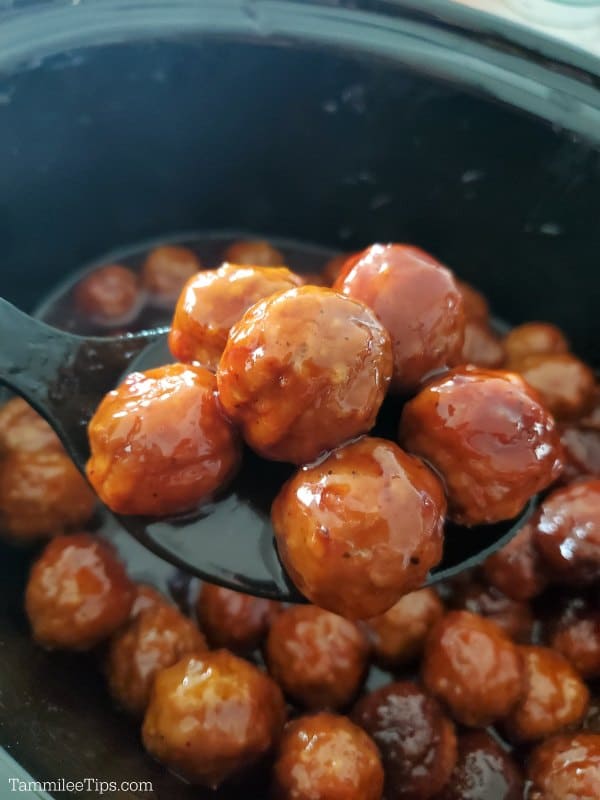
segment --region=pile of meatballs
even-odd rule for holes
[[[139,274],[117,263],[99,268],[76,284],[71,296],[78,313],[108,331],[129,326],[144,302],[175,310],[168,340],[174,363],[132,375],[105,397],[89,425],[88,487],[45,422],[18,398],[0,408],[0,526],[14,540],[51,539],[31,568],[24,604],[36,642],[49,649],[98,650],[110,693],[120,708],[142,721],[142,741],[150,754],[187,782],[214,789],[268,769],[270,798],[278,800],[596,800],[600,795],[600,640],[600,388],[592,369],[573,354],[563,333],[550,323],[530,322],[501,335],[492,327],[485,297],[420,248],[397,244],[378,245],[330,260],[319,275],[298,275],[284,267],[284,255],[264,241],[233,242],[219,267],[206,270],[196,254],[181,246],[161,246],[149,253]],[[271,514],[279,558],[309,605],[288,606],[203,583],[190,616],[151,586],[133,583],[112,547],[88,530],[98,496],[113,512],[159,517],[186,514],[227,491],[247,448],[265,459],[296,465],[274,499]],[[446,520],[462,526],[445,534],[477,537],[478,526],[517,517],[533,495],[540,495],[538,507],[513,540],[478,568],[434,589],[420,587],[442,557]],[[370,436],[383,402],[398,410],[396,439]],[[384,671],[388,681],[368,694],[362,689],[372,664]]]

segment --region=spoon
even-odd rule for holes
[[[172,361],[167,345],[166,327],[115,337],[82,337],[61,331],[32,318],[0,297],[0,382],[21,396],[47,420],[82,474],[89,456],[87,424],[105,394],[117,386],[127,373],[163,365]],[[264,461],[247,450],[241,471],[226,494],[191,514],[159,519],[115,515],[121,525],[143,545],[160,557],[180,568],[201,578],[245,593],[292,602],[304,600],[290,581],[278,559],[269,517],[270,505],[281,485],[294,471],[290,465]],[[511,539],[527,520],[536,505],[534,497],[518,518],[472,529],[459,529],[447,524],[443,560],[430,574],[427,585],[442,581],[479,564]],[[392,408],[389,421],[397,422],[397,408]],[[387,427],[384,412],[378,426]],[[391,437],[393,433],[387,430],[379,431]]]

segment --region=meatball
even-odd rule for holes
[[[524,664],[524,687],[522,695],[504,722],[504,728],[511,739],[520,742],[535,741],[559,732],[566,727],[581,721],[585,714],[589,699],[589,692],[585,684],[564,657],[549,648],[531,645],[520,648]]]
[[[115,634],[110,643],[106,665],[109,690],[118,703],[129,712],[135,715],[143,715],[149,701],[152,684],[157,673],[162,669],[171,666],[188,653],[198,653],[206,650],[206,642],[197,627],[174,607],[164,603],[142,611],[124,628]]]
[[[562,428],[561,437],[565,461],[565,470],[562,476],[566,483],[580,477],[600,477],[600,431],[589,428],[567,425]]]
[[[116,513],[161,516],[190,510],[227,484],[236,471],[240,460],[240,448],[233,428],[222,414],[217,395],[215,375],[202,368],[176,364],[129,375],[121,385],[105,397],[88,426],[91,454],[87,466],[88,478],[104,503]]]
[[[285,709],[281,692],[275,683],[255,666],[225,650],[197,654],[189,654],[172,666],[160,671],[155,678],[142,729],[142,736],[145,747],[155,758],[190,782],[215,788],[227,779],[241,772],[271,751],[278,739],[285,720]]]
[[[0,407],[0,458],[15,453],[31,453],[63,450],[62,446],[57,436],[45,420],[30,406],[21,397],[14,397]]]
[[[394,363],[392,387],[396,392],[413,392],[425,377],[438,370],[461,362],[465,322],[462,296],[451,272],[424,251],[412,246],[395,244],[381,245],[375,244],[349,260],[333,286],[338,292],[363,302],[372,309],[391,335]]]
[[[526,643],[531,641],[534,623],[534,617],[528,602],[512,599],[493,586],[487,586],[475,581],[467,584],[459,589],[454,599],[454,603],[457,607],[489,619],[504,631],[514,641]]]
[[[204,583],[197,600],[196,609],[200,624],[212,647],[223,647],[241,653],[252,651],[262,642],[275,618],[281,611],[281,606],[278,602],[252,596],[208,583]]]
[[[202,268],[201,262],[194,252],[185,247],[172,245],[165,245],[153,249],[146,258],[142,268],[142,276],[143,284],[153,299],[160,302],[169,304],[175,302],[185,283],[197,272]]]
[[[528,777],[531,782],[528,796],[529,800],[596,800],[600,795],[600,735],[585,733],[557,736],[539,745],[531,754],[528,765]]]
[[[546,588],[548,581],[547,570],[533,542],[534,528],[531,522],[527,522],[510,542],[487,559],[483,565],[483,573],[487,581],[507,596],[518,601],[528,600],[540,594]]]
[[[568,487],[556,490],[547,497],[542,504],[536,522],[534,537],[534,543],[558,579],[568,583],[583,584],[594,582],[600,577],[600,479],[593,479],[572,484]]]
[[[117,264],[102,267],[95,270],[77,284],[74,291],[74,297],[77,309],[83,316],[91,318],[93,322],[103,325],[118,325],[130,321],[137,312],[140,305],[140,296],[138,278],[134,272],[127,268]]]
[[[549,411],[558,419],[572,420],[578,418],[590,408],[594,398],[595,382],[594,373],[588,366],[571,354],[546,354],[532,355],[522,360],[515,367],[528,384],[538,392]]]
[[[552,621],[548,631],[548,640],[551,647],[563,655],[582,676],[587,679],[600,678],[600,599],[597,592],[592,591],[589,597],[582,595],[567,598],[563,603],[559,613]]]
[[[230,329],[250,307],[260,300],[278,292],[302,285],[302,279],[284,267],[274,268],[249,266],[243,267],[225,263],[218,269],[199,272],[187,282],[178,300],[169,337],[169,347],[175,358],[184,362],[196,362],[212,370],[216,370],[227,341]]]
[[[505,357],[503,347],[500,339],[487,325],[477,321],[468,321],[465,327],[465,334],[461,361],[477,366],[494,368],[502,365]]]
[[[373,425],[389,384],[392,365],[390,340],[382,326],[367,308],[328,289],[306,286],[279,293],[256,304],[232,328],[217,374],[220,397],[225,411],[241,429],[248,444],[263,457],[300,464],[310,462],[326,451],[369,430]]]
[[[515,368],[521,360],[529,356],[541,354],[548,355],[568,353],[569,349],[569,344],[560,329],[550,323],[538,322],[528,322],[512,329],[506,336],[504,340],[504,348],[506,353],[508,367]]]
[[[368,644],[365,636],[355,623],[314,606],[294,606],[284,611],[274,620],[268,635],[265,648],[265,658],[270,674],[293,701],[309,709],[329,708],[335,710],[347,706],[354,698],[366,674],[368,658]]]
[[[385,612],[405,594],[421,587],[430,569],[438,563],[442,555],[445,502],[442,485],[430,470],[390,441],[366,437],[335,451],[319,464],[301,469],[284,485],[273,503],[272,518],[280,557],[291,578],[302,593],[317,605],[351,618],[369,618]]]
[[[369,620],[365,623],[367,632],[375,658],[384,667],[395,668],[411,662],[418,658],[422,653],[427,635],[434,623],[444,615],[444,607],[436,592],[429,587],[408,594],[403,597],[385,613]]]
[[[302,717],[291,722],[285,728],[274,767],[272,800],[381,800],[384,777],[379,755],[374,744],[364,732],[345,717],[323,712],[318,714]]]
[[[25,608],[36,642],[48,648],[83,650],[90,649],[109,636],[128,619],[135,594],[134,586],[108,544],[88,534],[82,533],[69,536],[63,536],[52,539],[32,567],[25,593]]]
[[[390,684],[367,695],[357,704],[352,717],[374,740],[380,751],[386,776],[385,795],[387,800],[425,800],[434,796],[448,781],[456,761],[456,738],[453,724],[443,713],[438,703],[414,683],[406,681]]]
[[[487,324],[489,319],[489,307],[486,299],[483,294],[470,284],[455,278],[456,284],[462,296],[465,316],[467,321],[473,321]]]
[[[241,240],[233,243],[227,248],[224,254],[224,260],[233,264],[254,266],[271,267],[283,266],[286,262],[284,255],[277,249],[264,240]]]
[[[456,720],[467,726],[482,727],[506,716],[516,704],[522,692],[523,678],[523,668],[522,657],[517,647],[496,624],[482,617],[466,611],[454,611],[449,613],[434,626],[427,639],[422,667],[422,676],[426,688],[446,704]]]
[[[140,583],[135,585],[135,594],[130,613],[130,620],[137,616],[142,612],[148,609],[153,608],[159,605],[169,604],[169,600],[155,588],[147,584]]]
[[[466,525],[489,523],[512,518],[519,514],[530,497],[550,485],[559,476],[562,466],[559,436],[553,419],[520,377],[508,372],[462,367],[431,383],[404,407],[400,428],[400,438],[406,449],[420,456],[433,465],[445,482],[450,515],[456,522]]]

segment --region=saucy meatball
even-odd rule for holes
[[[136,274],[129,269],[117,264],[105,266],[95,270],[76,285],[75,292],[75,302],[79,313],[97,323],[105,325],[114,325],[124,323],[132,318],[138,310],[140,302],[139,284]]]
[[[161,516],[190,510],[228,483],[236,471],[240,460],[240,449],[234,430],[221,411],[217,395],[215,376],[204,368],[176,364],[129,375],[117,389],[106,395],[89,424],[88,429],[91,453],[87,466],[88,478],[103,502],[116,513]]]
[[[329,708],[334,710],[345,707],[353,700],[366,674],[368,658],[368,643],[362,631],[351,621],[314,606],[296,606],[283,611],[273,622],[266,641],[265,658],[270,674],[293,701],[309,709]]]
[[[14,453],[32,453],[62,450],[62,446],[59,439],[47,422],[30,406],[21,397],[13,397],[0,407],[0,459],[4,456]]]
[[[524,666],[523,692],[517,703],[504,721],[504,729],[512,740],[523,742],[538,740],[559,732],[566,727],[581,721],[585,714],[589,698],[589,692],[584,682],[563,656],[549,648],[531,645],[520,648]]]
[[[50,649],[88,650],[109,636],[128,619],[136,590],[108,544],[86,533],[58,537],[52,540],[32,567],[26,589],[25,608],[36,642]]]
[[[148,291],[152,298],[163,303],[170,303],[176,300],[184,285],[192,276],[202,268],[201,261],[191,249],[185,247],[172,245],[166,245],[155,248],[151,251],[144,262],[142,269],[142,275],[143,285]]]
[[[140,612],[129,624],[114,635],[109,646],[106,667],[109,690],[120,706],[135,715],[142,715],[147,707],[154,678],[161,669],[171,666],[186,654],[206,651],[206,642],[197,627],[173,606],[163,603]]]
[[[390,339],[371,311],[357,302],[324,288],[306,286],[276,294],[254,305],[232,329],[217,372],[219,392],[224,409],[231,419],[240,426],[246,441],[256,452],[267,458],[301,464],[312,461],[324,452],[369,430],[373,425],[389,384],[392,365]]]
[[[470,284],[464,281],[455,278],[456,284],[462,296],[465,316],[468,321],[476,321],[482,323],[487,324],[489,319],[489,308],[488,303],[483,294]]]
[[[597,590],[592,590],[589,596],[579,595],[566,598],[561,605],[559,612],[553,619],[548,629],[548,642],[551,647],[563,655],[580,674],[587,679],[600,678],[600,599]]]
[[[482,367],[496,368],[503,364],[505,357],[504,350],[500,339],[486,324],[476,321],[467,321],[465,328],[465,334],[461,360],[466,363]]]
[[[518,601],[528,600],[540,594],[546,587],[548,583],[548,577],[547,570],[533,541],[534,533],[534,527],[531,522],[527,522],[510,542],[487,559],[483,565],[483,573],[487,581],[507,596]]]
[[[156,675],[142,729],[142,736],[145,747],[155,758],[193,784],[205,785],[214,788],[258,761],[272,750],[280,735],[285,719],[285,709],[281,692],[275,683],[255,666],[225,650],[197,654],[188,654],[172,666],[162,670]]]
[[[148,609],[153,608],[159,605],[170,604],[170,601],[160,592],[151,585],[140,583],[135,585],[135,594],[129,617],[132,619]]]
[[[187,282],[178,300],[169,337],[169,347],[175,358],[184,362],[196,362],[214,371],[217,367],[226,344],[230,329],[250,307],[260,300],[278,292],[302,285],[302,279],[284,267],[276,268],[248,266],[244,267],[233,264],[224,264],[216,270],[207,270],[197,273]]]
[[[426,376],[437,370],[460,363],[463,345],[465,320],[462,296],[451,272],[427,253],[416,247],[397,244],[380,245],[376,243],[349,260],[334,284],[333,288],[345,295],[361,301],[372,309],[391,335],[394,363],[392,387],[396,392],[410,392],[415,390]]]
[[[533,355],[521,360],[515,368],[530,386],[538,392],[549,411],[558,419],[576,419],[589,409],[594,398],[595,382],[594,374],[588,366],[571,354],[543,354]]]
[[[559,476],[562,466],[559,436],[553,419],[520,377],[508,372],[461,367],[432,382],[404,407],[400,428],[400,438],[407,450],[420,456],[432,465],[445,481],[450,515],[456,522],[466,525],[489,523],[512,518],[519,514],[530,497],[550,485]]]
[[[425,800],[434,796],[448,781],[456,761],[456,738],[452,722],[445,716],[436,700],[429,696],[414,683],[406,681],[390,684],[369,694],[360,700],[351,716],[374,740],[380,751],[386,777],[385,788],[386,800]]]
[[[530,756],[527,775],[531,783],[528,800],[596,800],[600,795],[600,735],[584,733],[573,735],[563,735],[554,737],[537,746]]]
[[[523,685],[523,661],[518,648],[496,624],[482,617],[466,611],[451,611],[434,626],[427,639],[422,667],[422,678],[427,689],[446,704],[456,720],[468,726],[483,727],[506,716],[516,704],[521,694]]]
[[[212,647],[223,647],[238,652],[248,652],[254,649],[262,642],[275,618],[281,611],[281,606],[278,602],[249,595],[205,582],[202,587],[196,605],[196,610],[201,627]]]
[[[453,602],[457,607],[486,618],[494,622],[499,627],[512,639],[517,642],[528,643],[531,639],[534,623],[533,613],[527,602],[512,599],[493,586],[489,586],[473,581],[460,588],[457,592]]]
[[[385,613],[367,621],[365,625],[374,656],[379,663],[386,667],[393,668],[412,662],[421,655],[427,635],[434,623],[444,615],[444,607],[437,593],[432,588],[425,588],[408,594],[403,597]]]
[[[445,502],[442,486],[434,474],[423,464],[405,453],[391,441],[366,437],[335,451],[319,464],[302,468],[284,485],[273,503],[272,517],[280,558],[298,589],[315,604],[351,618],[369,618],[385,612],[405,594],[421,587],[430,569],[438,563],[442,555]]]
[[[273,800],[381,800],[384,776],[377,748],[364,732],[345,717],[323,712],[294,720],[287,725],[280,743],[274,768],[272,794]]]
[[[226,250],[224,254],[224,260],[233,264],[254,266],[271,267],[283,266],[285,263],[285,257],[279,250],[263,240],[241,240],[231,244]]]
[[[562,427],[561,436],[561,442],[563,447],[565,462],[565,469],[562,477],[565,482],[569,482],[580,477],[600,477],[600,431],[583,427],[567,425]]]
[[[504,347],[507,359],[507,365],[511,368],[515,368],[525,357],[541,354],[547,355],[568,353],[569,345],[560,329],[550,323],[538,322],[529,322],[513,328],[504,339]]]

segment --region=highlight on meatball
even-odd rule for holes
[[[176,301],[185,283],[197,272],[203,267],[197,255],[190,248],[174,245],[163,245],[153,249],[148,255],[144,262],[142,269],[142,281],[152,300],[163,305],[168,305]]]
[[[217,395],[215,377],[206,369],[178,364],[130,374],[120,386],[106,395],[88,426],[91,455],[87,465],[88,478],[101,499],[111,510],[121,514],[163,516],[191,510],[228,484],[239,466],[241,452],[235,431],[221,411]]]
[[[431,470],[389,440],[365,437],[335,451],[318,464],[300,469],[282,488],[272,505],[272,519],[280,558],[297,588],[313,603],[343,616],[359,619],[374,617],[388,610],[405,594],[419,588],[442,555],[445,500],[441,484]]]
[[[77,284],[74,294],[75,304],[80,314],[90,319],[97,324],[105,326],[114,326],[128,322],[137,314],[141,304],[140,288],[137,275],[131,270],[118,264],[112,264],[96,269]]]
[[[540,744],[534,749],[529,759],[527,775],[531,783],[527,800],[596,800],[600,795],[600,734],[578,733],[573,735],[562,735],[551,738]]]
[[[460,367],[430,383],[404,407],[400,425],[400,441],[407,450],[421,457],[433,466],[445,483],[450,517],[458,523],[470,526],[510,519],[519,514],[532,496],[549,486],[559,475],[562,468],[562,449],[554,420],[535,394],[520,377],[512,373],[467,367]]]
[[[274,295],[254,305],[231,330],[217,373],[220,400],[227,414],[241,429],[246,442],[259,454],[267,458],[301,464],[308,463],[327,451],[371,429],[388,388],[392,367],[391,346],[388,334],[371,311],[361,304],[325,288],[305,286]]]
[[[415,391],[425,378],[436,371],[461,363],[465,323],[463,298],[452,273],[438,261],[419,248],[400,244],[375,244],[350,259],[333,285],[334,289],[367,305],[373,310],[389,333],[392,341],[394,364],[392,387],[394,391],[406,393]]]

